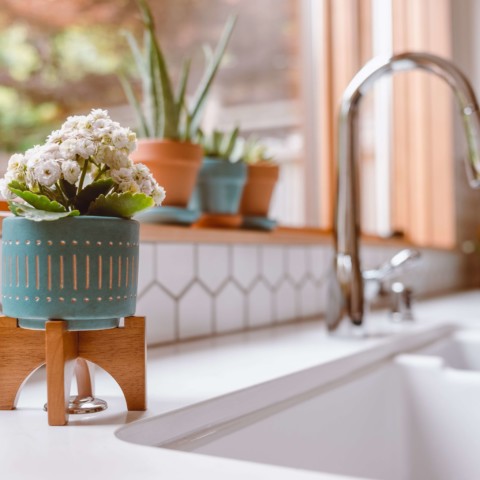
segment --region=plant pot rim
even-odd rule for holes
[[[188,146],[202,148],[200,144],[188,141],[175,140],[166,138],[156,137],[154,138],[150,137],[146,137],[144,138],[139,138],[138,137],[137,142],[141,143],[145,143],[154,144],[159,143],[172,144]]]
[[[30,222],[42,224],[54,224],[59,221],[70,220],[78,221],[82,219],[88,219],[94,221],[115,221],[130,222],[139,223],[136,219],[128,219],[120,217],[110,216],[86,215],[82,215],[66,217],[51,221],[46,220],[40,222],[36,222],[30,219],[24,217],[16,216],[12,215],[4,218],[4,221],[10,219],[30,221]]]
[[[261,161],[254,163],[250,163],[244,162],[250,167],[261,167],[270,168],[275,167],[279,168],[279,164],[275,162],[267,161]]]
[[[233,162],[230,161],[230,160],[223,157],[218,156],[204,155],[204,158],[205,160],[222,162],[227,164],[231,164],[234,165],[243,163],[245,163],[240,160]]]

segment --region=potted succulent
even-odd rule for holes
[[[89,115],[69,117],[60,129],[52,133],[43,145],[33,147],[24,154],[15,154],[10,158],[5,176],[0,182],[0,192],[9,202],[9,206],[14,215],[4,219],[2,227],[2,305],[5,314],[19,319],[19,325],[24,328],[43,329],[47,319],[62,319],[67,321],[69,330],[88,330],[118,327],[119,318],[135,313],[138,265],[139,223],[130,219],[137,212],[162,203],[165,193],[144,165],[133,163],[129,157],[136,147],[136,134],[111,120],[105,110],[92,110]]]
[[[251,138],[245,142],[243,156],[243,160],[248,167],[247,172],[247,180],[244,188],[240,206],[240,212],[244,217],[244,222],[245,226],[249,226],[268,229],[273,228],[274,224],[267,218],[274,189],[279,177],[279,167],[268,153],[266,146],[262,144],[255,139]]]
[[[125,92],[138,117],[139,133],[142,137],[132,158],[148,166],[157,180],[161,182],[169,194],[164,205],[185,208],[189,202],[203,157],[202,146],[192,141],[196,136],[207,97],[229,41],[236,21],[235,17],[229,17],[220,39],[214,51],[208,51],[206,55],[206,68],[190,105],[187,104],[186,95],[190,66],[189,59],[184,62],[178,85],[175,89],[159,42],[156,35],[153,16],[146,0],[138,0],[144,28],[144,43],[142,49],[131,34],[127,32],[126,36],[135,60],[137,72],[142,81],[142,102],[136,97],[131,84],[125,77],[120,77]]]
[[[198,177],[194,199],[198,203],[198,207],[203,214],[198,224],[204,226],[235,227],[240,226],[242,219],[238,212],[243,189],[246,179],[246,164],[241,161],[241,146],[238,140],[239,129],[235,128],[232,132],[227,133],[214,130],[211,134],[206,136],[200,131],[198,137],[204,148],[205,156]]]

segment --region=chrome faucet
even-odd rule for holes
[[[433,73],[447,82],[453,90],[463,118],[463,123],[468,145],[468,155],[465,159],[468,179],[472,188],[480,188],[480,156],[479,152],[480,134],[480,113],[476,98],[470,83],[462,72],[448,60],[428,53],[408,52],[389,57],[377,57],[368,62],[354,77],[343,94],[339,115],[337,177],[337,198],[335,218],[335,250],[334,267],[330,280],[326,319],[329,330],[336,330],[346,315],[354,325],[362,325],[364,313],[364,281],[368,281],[368,276],[361,269],[359,255],[360,216],[358,198],[358,186],[357,163],[358,159],[357,130],[358,107],[361,99],[375,81],[383,75],[401,71],[420,69]]]

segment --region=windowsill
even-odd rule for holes
[[[168,225],[142,223],[140,229],[140,241],[150,243],[154,242],[163,243],[179,242],[186,243],[215,244],[282,244],[301,245],[328,244],[332,242],[332,231],[309,227],[278,227],[271,232],[256,230],[226,229],[198,227],[184,227]],[[402,248],[415,247],[414,244],[405,239],[376,237],[371,235],[362,235],[362,244]],[[421,248],[445,251],[455,251],[455,248],[451,249],[425,246]],[[11,216],[10,212],[0,212],[0,235],[1,233],[1,222],[4,216]]]
[[[279,227],[270,232],[253,230],[183,227],[145,223],[141,225],[140,236],[142,242],[160,242],[164,243],[175,242],[217,244],[288,244],[297,245],[320,244],[328,244],[332,242],[332,232],[316,228]],[[371,245],[394,246],[401,248],[409,247],[413,245],[404,239],[388,239],[370,236],[364,236],[362,242]]]

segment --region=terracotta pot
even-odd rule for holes
[[[160,139],[139,139],[137,150],[131,155],[132,161],[145,164],[148,167],[159,184],[165,188],[166,192],[166,198],[162,205],[169,206],[186,207],[189,201],[194,188],[198,172],[202,163],[203,153],[202,147],[196,144]]]
[[[279,176],[279,166],[275,164],[265,162],[252,165],[248,165],[247,177],[247,181],[244,189],[240,207],[240,213],[245,216],[252,216],[267,217],[273,192]]]

